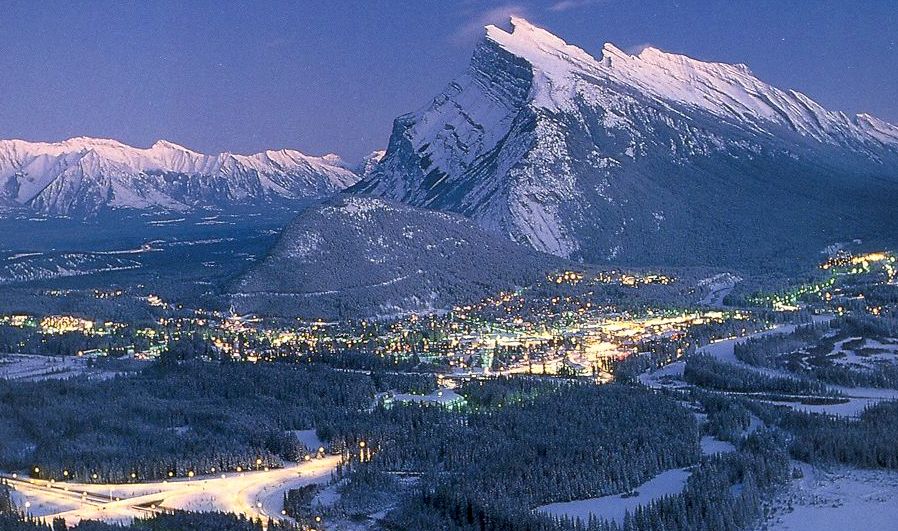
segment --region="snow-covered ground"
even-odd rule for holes
[[[710,436],[702,436],[700,443],[701,450],[703,455],[712,455],[730,453],[736,451],[736,447],[731,443],[727,441],[723,441]]]
[[[318,438],[317,433],[315,429],[309,429],[305,430],[296,430],[292,432],[300,443],[301,443],[313,454],[318,451],[326,448],[325,443]]]
[[[741,337],[725,339],[716,341],[697,349],[697,353],[710,355],[720,361],[757,371],[772,372],[766,369],[760,369],[743,363],[735,357],[734,346],[752,338],[761,337],[772,334],[790,333],[795,329],[795,325],[783,325]],[[639,381],[650,388],[669,387],[677,383],[671,383],[682,379],[686,361],[678,361],[653,371],[639,375]]]
[[[795,410],[810,413],[821,413],[854,418],[861,414],[867,406],[871,406],[883,400],[883,398],[861,397],[848,398],[840,402],[829,404],[808,404],[797,401],[784,401],[769,402],[773,404],[787,406]]]
[[[836,343],[830,355],[833,363],[839,365],[858,368],[862,370],[872,368],[883,363],[898,363],[898,347],[891,338],[887,344],[871,339],[864,339],[860,348],[856,349],[846,349],[845,345],[850,342],[863,339],[859,337],[852,337],[840,341]],[[868,350],[860,355],[859,353],[862,349]]]
[[[555,503],[537,507],[537,511],[556,516],[566,516],[572,518],[577,518],[586,523],[591,514],[601,519],[613,520],[622,525],[626,512],[632,512],[639,506],[660,498],[682,492],[688,478],[691,474],[690,469],[674,469],[663,472],[634,489],[637,495],[616,495],[566,502]]]
[[[20,354],[10,354],[0,354],[0,379],[10,380],[33,381],[52,379],[60,379],[84,375],[94,378],[109,378],[114,376],[118,373],[88,366],[88,358],[73,356],[47,356]]]
[[[790,490],[774,501],[770,518],[765,523],[765,528],[771,531],[819,531],[824,530],[861,531],[898,530],[898,472],[841,468],[826,472],[803,464],[804,479],[797,480]]]

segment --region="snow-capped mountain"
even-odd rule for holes
[[[800,92],[780,90],[755,78],[746,66],[704,62],[650,48],[632,56],[607,43],[597,58],[520,18],[511,18],[512,32],[489,25],[467,71],[423,109],[397,118],[384,159],[350,192],[376,195],[424,207],[463,213],[484,227],[546,252],[581,261],[682,264],[743,264],[746,260],[761,263],[780,253],[808,254],[842,238],[898,235],[890,211],[898,202],[898,128],[868,115],[851,116],[827,110]]]
[[[473,302],[501,290],[529,285],[544,278],[547,271],[564,266],[565,262],[484,231],[462,216],[391,203],[378,198],[343,195],[305,210],[283,231],[278,242],[265,259],[242,276],[233,288],[233,303],[238,311],[284,316],[336,319],[380,317],[448,309],[454,304]]]
[[[335,154],[315,158],[292,150],[267,151],[252,155],[225,154],[205,155],[166,141],[160,141],[146,149],[132,147],[113,140],[89,138],[75,138],[57,143],[35,143],[18,140],[0,140],[0,204],[19,205],[45,215],[87,216],[108,209],[157,209],[183,211],[199,208],[214,208],[235,204],[326,196],[355,183],[358,179]]]

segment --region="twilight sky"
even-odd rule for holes
[[[634,51],[647,44],[700,59],[745,63],[762,79],[780,87],[800,90],[829,108],[853,113],[865,111],[898,124],[898,3],[893,0],[816,1],[744,0],[556,0],[504,3],[467,0],[251,1],[131,2],[88,0],[81,2],[4,0],[0,13],[0,137],[55,141],[74,136],[111,137],[136,146],[148,146],[161,137],[200,151],[254,152],[270,148],[290,147],[315,155],[334,151],[352,161],[387,143],[393,117],[422,107],[465,67],[485,23],[506,21],[509,14],[520,14],[597,56],[606,41]]]

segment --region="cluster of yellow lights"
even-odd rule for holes
[[[613,271],[603,272],[596,275],[595,282],[603,284],[618,284],[629,287],[637,287],[641,285],[655,284],[664,285],[671,284],[675,279],[666,275],[658,274],[647,274],[625,273]]]
[[[19,328],[23,328],[27,326],[34,326],[34,319],[27,315],[14,315],[0,316],[0,324]]]
[[[583,273],[572,271],[566,271],[549,276],[549,282],[557,284],[566,284],[575,285],[582,281],[584,277]]]
[[[39,325],[42,333],[47,334],[60,334],[72,332],[91,332],[94,328],[96,324],[92,321],[72,316],[63,315],[57,316],[47,316],[42,319]]]
[[[832,268],[843,267],[858,266],[863,269],[868,269],[871,264],[884,262],[889,264],[896,263],[896,257],[887,252],[881,251],[857,255],[852,255],[845,253],[839,254],[829,259],[821,265],[821,269],[827,270]]]

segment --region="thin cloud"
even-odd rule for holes
[[[563,0],[556,2],[549,7],[549,10],[559,12],[566,11],[600,3],[600,0]]]
[[[482,36],[484,26],[489,24],[504,25],[512,15],[524,18],[528,18],[529,13],[526,7],[518,4],[504,4],[491,9],[474,14],[473,18],[459,28],[452,36],[452,42],[457,45],[462,46],[468,46]]]
[[[624,51],[631,55],[638,55],[643,51],[648,48],[658,48],[651,43],[640,43],[642,44],[633,45],[625,48]]]

